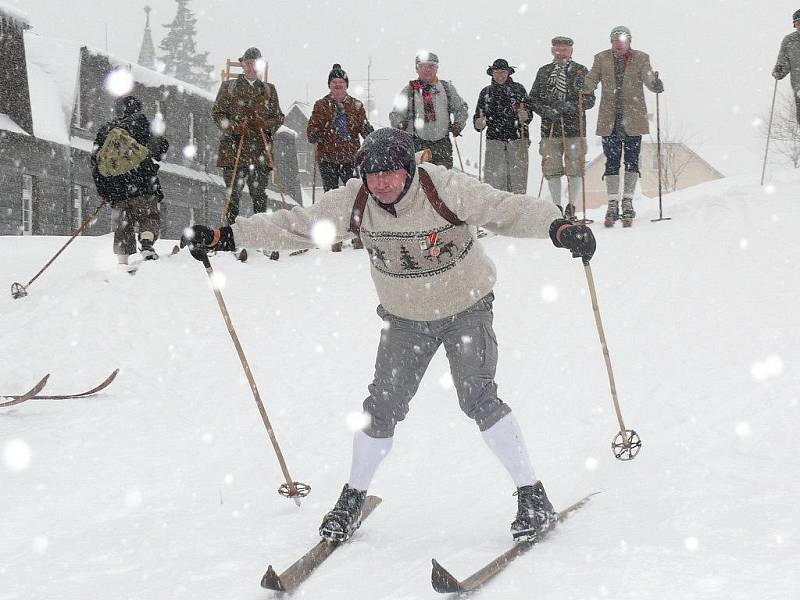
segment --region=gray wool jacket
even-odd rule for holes
[[[781,44],[776,64],[773,70],[773,75],[778,79],[783,79],[788,73],[792,87],[795,91],[800,91],[800,31],[796,31],[785,36]]]
[[[561,217],[560,210],[550,201],[498,190],[467,175],[425,162],[421,167],[427,171],[442,201],[465,225],[453,225],[442,217],[432,206],[420,184],[418,169],[407,193],[395,206],[396,216],[379,206],[374,198],[369,198],[361,222],[361,238],[371,262],[371,274],[381,305],[390,313],[403,318],[422,321],[438,320],[463,311],[491,292],[495,283],[496,269],[478,241],[475,228],[479,226],[506,236],[549,238],[550,223]],[[317,203],[309,207],[299,207],[237,219],[232,228],[237,246],[295,250],[320,246],[312,240],[312,233],[320,223],[326,222],[335,228],[335,242],[354,237],[349,230],[352,210],[362,181],[352,178],[345,186],[325,193]]]

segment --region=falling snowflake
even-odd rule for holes
[[[352,432],[362,431],[371,424],[371,418],[369,414],[364,412],[350,412],[346,418],[346,425]]]
[[[30,447],[26,442],[20,439],[12,439],[4,446],[4,459],[9,470],[16,472],[24,471],[31,463],[32,453]]]
[[[751,367],[751,376],[758,381],[765,381],[782,373],[784,368],[784,364],[782,358],[776,355],[771,355],[762,361],[755,362]]]
[[[122,68],[117,68],[108,73],[104,82],[104,88],[112,95],[116,97],[120,97],[130,93],[133,88],[134,82],[133,76],[129,70]]]
[[[336,228],[333,222],[329,220],[319,220],[312,226],[311,236],[314,242],[319,246],[329,246],[335,242],[336,234]]]

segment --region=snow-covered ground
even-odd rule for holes
[[[0,411],[0,599],[254,599],[275,597],[258,586],[268,562],[280,572],[316,541],[320,517],[330,508],[348,475],[351,437],[347,418],[358,411],[370,380],[380,326],[365,254],[313,251],[275,263],[254,252],[246,265],[219,255],[213,265],[228,280],[223,292],[293,476],[314,486],[301,509],[275,493],[282,477],[203,268],[185,253],[144,266],[134,278],[114,271],[110,236],[78,239],[19,301],[0,294],[0,393],[20,393],[48,372],[51,393],[86,390],[119,366],[117,382],[97,397],[66,401],[33,401]],[[498,388],[524,427],[537,469],[556,505],[562,507],[591,491],[602,492],[552,536],[478,593],[482,599],[800,599],[800,444],[800,318],[795,226],[800,221],[799,174],[779,171],[766,189],[751,177],[721,180],[664,198],[668,222],[654,223],[655,202],[640,202],[638,220],[631,230],[595,228],[599,248],[592,265],[625,422],[640,433],[644,446],[637,460],[625,463],[613,459],[609,443],[618,429],[581,263],[545,240],[483,239],[499,270],[494,319],[501,348]],[[442,353],[435,358],[371,490],[385,501],[349,544],[337,553],[295,594],[306,598],[434,598],[429,578],[432,556],[462,579],[511,544],[508,528],[516,507],[512,484],[458,406]],[[27,282],[65,239],[0,237],[0,283]]]

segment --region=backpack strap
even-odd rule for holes
[[[429,201],[438,214],[447,221],[456,226],[465,224],[465,222],[459,219],[441,199],[435,186],[430,176],[422,167],[418,167],[419,176],[421,185]]]
[[[360,234],[361,222],[366,206],[369,194],[365,184],[362,184],[357,195],[352,210],[349,231],[355,234],[357,238]]]
[[[454,226],[464,225],[466,223],[459,219],[441,199],[435,186],[429,174],[421,167],[416,167],[419,174],[420,183],[429,202],[439,215]],[[356,197],[351,213],[351,217],[349,231],[358,236],[360,235],[361,222],[369,195],[366,185],[362,184]]]

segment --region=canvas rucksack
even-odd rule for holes
[[[96,156],[98,171],[104,177],[118,176],[131,171],[139,166],[149,155],[148,148],[138,143],[124,128],[116,127],[110,131]]]

